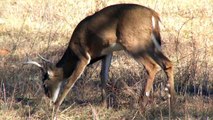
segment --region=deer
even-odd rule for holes
[[[161,44],[160,25],[159,27],[160,19],[159,14],[150,8],[141,5],[135,4],[117,4],[106,7],[99,11],[87,17],[80,22],[76,27],[73,32],[67,48],[64,53],[60,60],[55,64],[54,64],[43,58],[47,62],[47,66],[45,69],[44,65],[38,63],[30,60],[25,63],[29,64],[33,64],[37,66],[41,69],[43,77],[43,88],[46,96],[50,98],[54,104],[55,109],[58,110],[68,93],[74,85],[75,83],[84,71],[87,66],[96,62],[97,61],[102,60],[101,71],[101,75],[102,95],[103,99],[106,99],[106,83],[109,77],[108,73],[111,63],[113,52],[123,50],[131,56],[139,65],[143,65],[146,71],[148,76],[143,94],[142,102],[146,102],[150,95],[150,92],[152,88],[154,79],[159,67],[160,66],[167,76],[167,80],[169,88],[169,92],[171,96],[171,101],[173,101],[175,97],[174,82],[173,67],[172,63],[169,58],[164,55],[161,48]],[[62,91],[61,86],[65,80],[67,81],[64,86]]]

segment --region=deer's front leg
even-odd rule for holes
[[[81,75],[83,72],[85,68],[89,62],[89,59],[83,59],[79,61],[75,64],[77,64],[76,67],[71,75],[68,79],[68,81],[64,88],[63,92],[62,92],[61,96],[58,97],[55,103],[55,110],[58,111],[59,107],[62,103],[66,96],[73,86],[74,84]]]
[[[100,76],[101,76],[101,82],[102,96],[102,101],[104,106],[105,106],[109,105],[107,103],[107,94],[106,85],[109,78],[109,69],[111,62],[112,57],[112,53],[109,54],[102,59],[102,64]]]

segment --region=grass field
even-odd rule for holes
[[[31,59],[42,62],[37,55],[40,54],[45,57],[56,63],[61,57],[68,44],[70,38],[75,27],[82,19],[107,6],[119,3],[137,3],[151,8],[157,11],[161,17],[162,48],[164,52],[173,62],[175,69],[175,86],[177,93],[177,99],[174,110],[172,112],[172,119],[181,119],[191,120],[195,119],[202,120],[213,119],[213,21],[213,2],[210,0],[189,0],[185,1],[181,0],[125,0],[89,0],[85,1],[71,0],[1,0],[0,3],[0,120],[20,120],[25,119],[30,120],[51,119],[52,107],[48,99],[44,95],[41,79],[40,72],[35,66],[21,64],[27,59],[26,54],[28,54]],[[152,102],[147,106],[146,111],[142,113],[138,107],[136,98],[138,97],[147,77],[143,67],[138,65],[132,58],[122,51],[115,53],[114,54],[110,71],[110,78],[108,88],[110,92],[110,103],[112,107],[108,109],[101,106],[100,100],[101,98],[100,80],[99,76],[100,70],[100,62],[88,67],[71,91],[60,108],[59,120],[85,120],[89,119],[102,120],[130,120],[153,119],[169,119],[169,113],[167,100],[163,100],[161,94],[165,93],[160,89],[166,85],[166,79],[165,74],[161,71],[157,74],[154,86]]]

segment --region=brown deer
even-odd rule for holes
[[[147,71],[148,75],[148,79],[145,88],[143,99],[144,103],[149,96],[157,70],[158,65],[164,70],[166,74],[168,79],[169,89],[171,96],[172,101],[175,93],[174,88],[173,67],[171,61],[162,53],[161,48],[161,40],[159,24],[160,19],[157,13],[153,10],[149,8],[142,6],[134,4],[119,4],[107,7],[99,11],[92,15],[87,17],[78,24],[73,33],[68,46],[64,54],[57,64],[55,65],[48,63],[47,69],[44,69],[43,65],[38,64],[37,62],[31,61],[25,62],[27,63],[34,64],[41,68],[43,72],[43,87],[46,95],[51,98],[55,105],[55,108],[58,109],[61,104],[68,93],[74,84],[84,71],[85,67],[99,60],[102,60],[101,81],[102,79],[103,98],[106,99],[105,91],[106,85],[106,81],[108,78],[108,71],[109,69],[113,51],[124,50],[134,58],[139,64],[144,66]],[[61,95],[59,97],[59,94],[61,83],[65,80],[67,80]]]

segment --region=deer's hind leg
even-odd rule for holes
[[[148,53],[147,50],[141,50],[135,51],[137,50],[126,49],[129,54],[141,65],[143,65],[146,71],[148,76],[144,90],[145,91],[142,91],[141,95],[142,99],[139,99],[139,104],[142,105],[142,109],[148,104],[149,100],[150,92],[153,86],[153,81],[154,83],[155,76],[158,70],[158,65],[152,58]]]
[[[144,91],[142,91],[142,104],[144,108],[148,103],[149,101],[150,92],[153,86],[153,81],[154,83],[155,76],[158,70],[158,66],[156,62],[152,60],[153,59],[148,56],[147,55],[143,56],[138,56],[133,58],[140,64],[143,65],[146,70],[148,76],[145,87]]]
[[[153,53],[155,54],[151,54],[151,56],[159,66],[163,69],[166,74],[168,81],[167,87],[169,88],[169,92],[171,96],[171,102],[173,102],[174,104],[175,100],[175,96],[174,81],[173,66],[171,61],[160,51],[156,51],[156,52]]]

